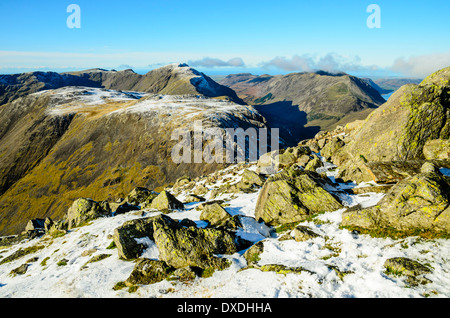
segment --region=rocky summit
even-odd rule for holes
[[[188,119],[202,119],[206,127],[267,127],[264,117],[255,108],[205,96],[123,92],[101,88],[69,87],[34,93],[5,104],[0,111],[11,119],[1,125],[3,150],[0,154],[2,173],[2,224],[14,221],[16,234],[0,237],[0,296],[5,297],[281,297],[450,297],[448,250],[450,246],[450,176],[448,115],[450,67],[431,75],[418,85],[405,85],[366,118],[317,133],[314,137],[277,151],[267,152],[256,161],[220,166],[203,166],[193,175],[194,165],[168,164],[168,131],[177,127],[191,127]]]

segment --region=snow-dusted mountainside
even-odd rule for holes
[[[214,272],[210,277],[197,277],[191,280],[166,279],[150,285],[140,284],[132,288],[124,287],[123,283],[130,275],[137,263],[119,259],[118,250],[111,244],[114,231],[126,221],[145,218],[162,213],[148,208],[92,221],[87,225],[73,229],[61,237],[45,236],[41,238],[24,241],[16,245],[0,249],[0,297],[128,297],[190,298],[194,297],[249,298],[275,298],[318,297],[322,298],[373,297],[387,298],[398,297],[450,297],[450,264],[448,260],[449,241],[440,239],[430,240],[412,237],[402,239],[376,238],[339,228],[345,208],[357,205],[366,206],[375,205],[384,195],[379,193],[349,194],[341,190],[367,186],[371,184],[336,184],[327,190],[337,193],[346,207],[340,210],[323,213],[310,220],[298,223],[314,232],[317,236],[304,241],[295,241],[292,229],[277,233],[254,219],[255,207],[260,190],[248,193],[223,193],[213,199],[220,201],[230,215],[241,215],[242,224],[237,231],[237,235],[253,243],[262,242],[264,250],[250,267],[244,255],[245,249],[230,255],[215,255],[229,260],[232,264],[224,270]],[[386,260],[398,257],[412,258],[432,269],[424,278],[426,284],[411,285],[407,277],[390,272],[384,266]],[[241,179],[244,169],[255,170],[254,165],[228,167],[197,181],[196,186],[204,185],[209,190],[205,197],[209,202],[212,191],[227,183],[233,184]],[[208,223],[200,219],[202,202],[185,203],[185,209],[173,211],[167,215],[174,220],[190,219],[200,228],[205,227]],[[153,240],[142,238],[138,241],[145,244],[145,249],[140,258],[160,260],[160,253]],[[324,172],[332,179],[336,172],[333,165],[326,163],[318,172]],[[177,193],[178,200],[185,201],[193,189],[181,188]],[[10,256],[19,250],[32,252],[8,262]]]
[[[236,94],[233,90],[225,86],[219,84],[206,75],[194,69],[183,63],[179,64],[176,63],[167,65],[149,72],[143,75],[135,73],[133,70],[125,70],[121,71],[98,69],[91,69],[82,71],[65,73],[45,72],[33,72],[9,75],[0,75],[0,105],[10,102],[20,97],[43,90],[56,89],[64,87],[77,86],[112,89],[113,90],[136,91],[157,94],[182,95],[188,94],[201,95],[229,100],[239,104],[245,104]]]
[[[21,231],[29,218],[51,216],[57,218],[61,216],[74,199],[81,196],[93,197],[98,200],[118,198],[124,196],[133,186],[140,185],[154,188],[169,184],[185,174],[194,177],[214,171],[221,163],[177,164],[171,160],[171,150],[179,140],[172,140],[172,132],[176,129],[192,129],[195,120],[201,120],[204,127],[231,128],[266,128],[265,119],[250,106],[239,105],[229,101],[197,95],[170,95],[120,91],[88,87],[64,87],[59,89],[39,92],[20,98],[3,106],[0,110],[0,168],[0,207],[0,234],[13,234]]]

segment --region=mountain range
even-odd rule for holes
[[[82,197],[113,201],[121,198],[134,187],[141,186],[156,189],[174,182],[184,175],[195,178],[219,169],[224,164],[174,164],[170,158],[175,141],[171,139],[171,132],[176,128],[192,129],[193,120],[202,120],[203,127],[216,127],[223,131],[227,128],[280,128],[280,147],[294,145],[324,129],[356,119],[362,119],[385,101],[379,93],[364,80],[343,73],[333,74],[324,72],[296,73],[280,76],[257,76],[249,74],[237,74],[228,76],[219,83],[185,64],[170,64],[141,75],[131,70],[120,71],[96,69],[67,73],[37,72],[0,76],[0,234],[11,234],[21,230],[29,218],[44,217],[60,218],[75,199]]]
[[[42,72],[33,72],[10,75],[0,75],[0,105],[4,104],[17,98],[32,93],[44,90],[55,89],[68,86],[78,86],[104,88],[108,89],[119,90],[176,95],[193,94],[200,94],[209,97],[218,97],[225,98],[240,104],[243,104],[234,91],[224,86],[219,84],[206,75],[190,67],[186,64],[170,64],[165,66],[151,71],[144,75],[138,74],[130,69],[121,71],[98,69],[100,68],[68,73]]]
[[[26,94],[0,106],[0,171],[2,191],[0,198],[0,234],[15,234],[0,237],[0,294],[4,297],[180,297],[186,305],[185,298],[198,297],[449,297],[450,291],[448,252],[450,230],[450,67],[435,72],[419,83],[403,85],[387,101],[364,118],[316,135],[293,146],[262,155],[256,161],[225,165],[217,163],[175,163],[170,153],[179,140],[172,138],[174,131],[180,128],[195,140],[194,123],[200,120],[204,128],[213,128],[220,135],[231,128],[270,128],[271,116],[265,117],[254,107],[233,102],[227,97],[209,97],[199,93],[200,79],[193,80],[187,66],[172,65],[177,81],[161,79],[164,87],[194,88],[198,94],[175,95],[81,86],[67,86]],[[289,108],[278,108],[278,124],[287,123],[295,108],[289,100]],[[310,95],[328,90],[329,104],[336,102],[326,84],[314,90],[311,86]],[[88,71],[85,80],[93,81],[94,72],[104,76],[105,71]],[[202,139],[202,152],[208,148],[211,139]],[[347,82],[347,91],[356,94],[353,82]],[[345,99],[343,81],[337,94]],[[328,77],[313,80],[333,83]],[[333,75],[325,74],[307,74],[311,77]],[[259,100],[261,109],[270,106]],[[341,81],[348,75],[335,74]],[[364,78],[354,83],[369,83]],[[306,116],[315,110],[304,109]]]

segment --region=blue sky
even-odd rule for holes
[[[346,72],[357,75],[378,75],[423,76],[440,68],[450,65],[450,24],[448,20],[450,0],[423,1],[361,0],[325,0],[315,1],[297,0],[259,1],[247,0],[204,1],[200,0],[139,0],[117,1],[94,0],[46,1],[24,0],[0,0],[0,73],[13,73],[37,69],[58,71],[99,67],[109,69],[131,68],[144,72],[159,65],[175,62],[185,62],[209,74],[223,74],[239,72],[268,73],[272,74],[321,69]],[[68,29],[66,21],[70,14],[65,11],[71,3],[79,5],[81,12],[81,28]],[[365,22],[370,15],[366,9],[371,4],[378,4],[381,14],[381,28],[369,28]]]

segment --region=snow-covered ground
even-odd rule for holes
[[[279,240],[279,236],[269,238],[267,228],[258,224],[254,219],[247,218],[239,235],[253,241],[264,240],[264,251],[260,257],[259,265],[270,264],[281,264],[306,269],[299,274],[280,274],[252,269],[241,270],[247,265],[243,255],[244,251],[230,255],[221,255],[233,263],[228,269],[216,272],[210,278],[196,278],[193,282],[164,281],[151,285],[140,286],[136,291],[130,292],[125,288],[117,291],[112,288],[118,282],[126,280],[134,267],[134,262],[119,260],[116,249],[108,249],[114,229],[127,220],[143,217],[137,213],[130,213],[95,220],[89,225],[78,228],[61,237],[53,239],[46,238],[36,239],[0,250],[0,256],[6,257],[18,249],[40,244],[47,247],[14,261],[0,265],[0,297],[124,297],[163,297],[190,298],[194,297],[231,298],[290,298],[303,297],[338,298],[355,297],[359,298],[392,297],[450,297],[450,264],[449,259],[450,241],[442,239],[426,240],[416,237],[396,240],[375,238],[350,232],[339,228],[344,209],[322,214],[312,221],[302,222],[321,236],[302,242],[291,240]],[[405,277],[395,277],[385,274],[384,261],[393,257],[407,257],[433,268],[433,273],[425,275],[432,283],[411,287],[405,281]],[[225,194],[216,198],[225,200],[225,208],[233,215],[253,216],[259,192],[235,195]],[[367,206],[376,204],[383,196],[374,192],[361,195],[340,195],[346,205],[361,204]],[[170,217],[176,219],[191,218],[201,227],[206,223],[200,220],[200,211],[196,209],[199,203],[188,203],[185,210],[171,213]],[[144,239],[148,247],[142,256],[156,260],[160,254],[152,241]],[[29,263],[27,273],[11,277],[10,272],[24,263]],[[213,185],[205,184],[210,188],[218,186],[225,177],[238,181],[243,170],[237,175],[227,173]],[[100,254],[112,254],[107,259],[85,265],[91,257]],[[145,211],[145,217],[160,213],[153,211]],[[182,193],[177,197],[182,200],[187,193]]]

